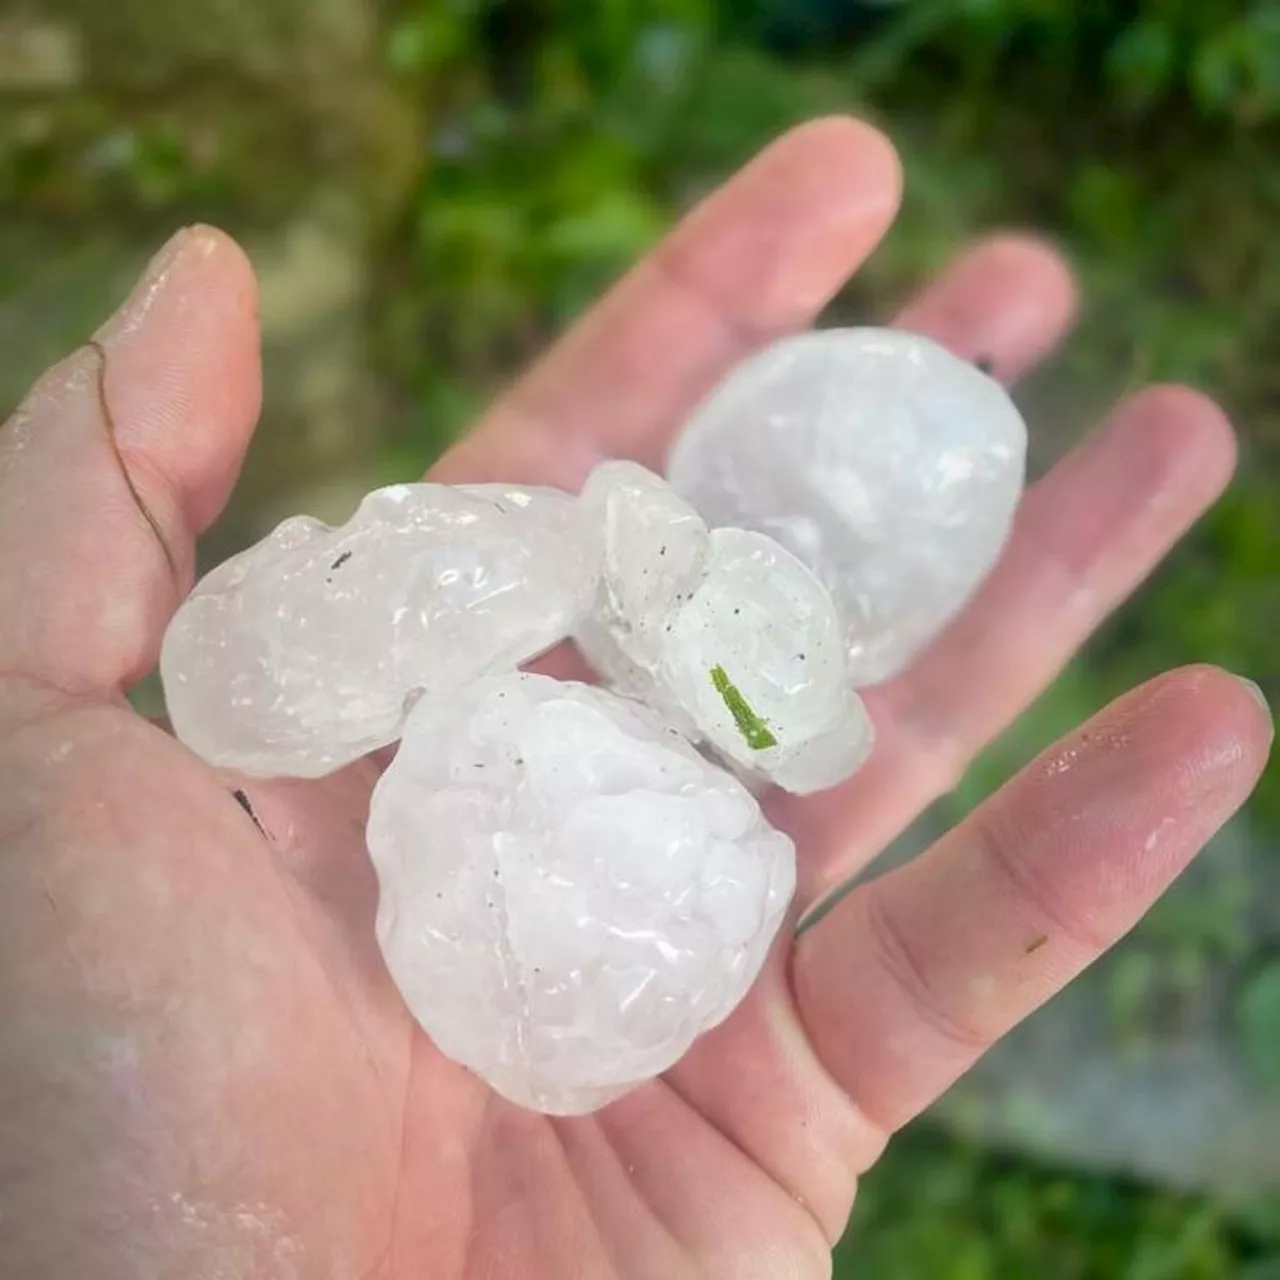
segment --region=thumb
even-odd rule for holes
[[[195,537],[218,515],[230,494],[258,413],[261,392],[256,290],[248,259],[228,237],[207,227],[194,227],[178,232],[154,259],[128,299],[92,340],[41,378],[0,434],[0,673],[31,677],[71,692],[111,692],[141,677],[154,663],[163,629],[191,579]]]

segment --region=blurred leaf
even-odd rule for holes
[[[1107,54],[1107,70],[1122,88],[1139,102],[1150,102],[1165,93],[1170,87],[1177,68],[1177,44],[1174,28],[1167,22],[1153,16],[1135,22],[1119,35]]]
[[[420,75],[434,72],[461,54],[468,48],[471,36],[472,6],[462,6],[455,3],[414,12],[392,26],[386,40],[386,59],[390,67],[398,73]]]
[[[1144,212],[1136,179],[1132,174],[1110,165],[1095,163],[1083,167],[1076,173],[1069,190],[1071,213],[1078,223],[1098,241],[1120,248],[1128,248],[1136,243],[1143,230]]]
[[[1280,1087],[1280,962],[1273,962],[1264,967],[1247,981],[1236,997],[1236,1022],[1242,1048],[1251,1067],[1258,1077],[1274,1087]]]

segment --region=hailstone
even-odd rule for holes
[[[852,687],[839,617],[829,594],[805,566],[770,537],[737,529],[708,530],[703,520],[658,477],[632,462],[600,465],[587,482],[582,501],[597,523],[602,541],[602,580],[596,607],[575,636],[589,662],[617,689],[648,702],[691,738],[707,742],[738,770],[801,794],[832,787],[849,776],[864,761],[873,740],[870,722]]]
[[[995,563],[1008,534],[1025,475],[1026,430],[1021,416],[999,383],[926,338],[886,329],[818,331],[783,340],[739,366],[692,417],[670,452],[669,481],[713,526],[738,526],[770,535],[809,566],[831,592],[842,615],[854,683],[873,684],[899,672],[957,613]]]
[[[599,573],[597,545],[585,534],[574,500],[557,490],[494,485],[453,487],[416,483],[380,489],[365,497],[351,521],[336,529],[304,516],[287,520],[264,540],[208,573],[180,608],[165,635],[160,663],[167,708],[177,736],[210,763],[252,775],[314,777],[326,774],[398,738],[411,700],[449,691],[488,672],[513,669],[565,639],[595,598]]]
[[[711,534],[711,553],[703,582],[664,629],[659,678],[703,735],[728,761],[800,795],[832,787],[849,777],[866,759],[874,738],[870,719],[852,687],[840,621],[829,594],[803,564],[769,537],[740,529],[720,528]]]
[[[616,689],[657,706],[692,737],[698,732],[658,685],[656,674],[661,658],[665,630],[674,612],[690,599],[705,576],[711,548],[710,532],[701,517],[658,476],[637,464],[625,461],[608,461],[597,466],[585,482],[580,501],[601,550],[601,577],[596,605],[575,631],[575,640],[593,667]]]
[[[792,841],[769,826],[750,792],[642,705],[596,688],[515,672],[481,679],[420,700],[408,718],[399,750],[373,794],[367,836],[379,883],[377,934],[388,968],[410,1009],[443,1053],[471,1068],[509,1101],[547,1114],[589,1113],[674,1064],[698,1035],[726,1018],[756,978],[794,892],[795,870]]]

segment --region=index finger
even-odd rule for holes
[[[800,126],[779,139],[686,217],[658,248],[632,271],[439,462],[432,476],[446,482],[494,479],[555,484],[575,491],[595,463],[606,457],[629,457],[659,469],[667,444],[692,409],[743,356],[789,332],[807,326],[878,243],[897,212],[902,185],[898,159],[889,141],[873,127],[849,117],[829,117]]]

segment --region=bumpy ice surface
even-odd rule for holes
[[[665,630],[674,612],[690,599],[705,576],[711,548],[710,533],[704,520],[659,477],[637,464],[617,460],[599,465],[587,480],[581,498],[585,520],[601,547],[601,581],[595,606],[574,635],[590,664],[618,690],[658,706],[670,720],[694,737],[698,731],[658,685],[656,674],[661,658]]]
[[[769,537],[739,529],[723,528],[712,532],[710,557],[703,582],[664,630],[660,672],[662,681],[721,755],[795,793],[805,794],[836,785],[860,767],[872,747],[872,724],[852,688],[840,621],[829,595],[809,570]]]
[[[1024,422],[1003,389],[985,374],[925,338],[889,330],[853,329],[812,333],[784,340],[739,367],[696,413],[673,448],[668,469],[671,485],[714,526],[740,526],[770,535],[807,564],[830,590],[845,622],[854,683],[871,684],[895,674],[944,627],[992,567],[1006,538],[1023,483],[1026,439]]]
[[[208,573],[178,611],[165,637],[160,663],[168,711],[179,739],[215,765],[263,776],[320,776],[398,738],[411,697],[441,693],[491,671],[512,669],[552,647],[569,633],[594,599],[600,569],[594,544],[583,536],[575,502],[556,490],[487,485],[460,487],[419,484],[395,486],[370,493],[347,524],[335,529],[307,517],[290,518],[263,541]]]
[[[806,567],[769,537],[732,528],[710,533],[702,519],[657,476],[632,463],[608,463],[596,469],[584,490],[583,503],[601,536],[603,573],[597,606],[576,637],[588,659],[615,688],[644,699],[692,738],[705,740],[737,768],[803,794],[835,785],[855,771],[870,749],[873,734],[863,706],[853,692],[840,620],[830,595]]]
[[[390,970],[413,1013],[445,1054],[469,1066],[506,1098],[535,1110],[566,1115],[589,1112],[674,1064],[698,1034],[726,1018],[754,981],[794,890],[792,842],[768,826],[752,796],[645,708],[601,690],[525,674],[492,677],[417,704],[407,723],[399,752],[374,793],[367,838],[380,883],[378,936]]]

